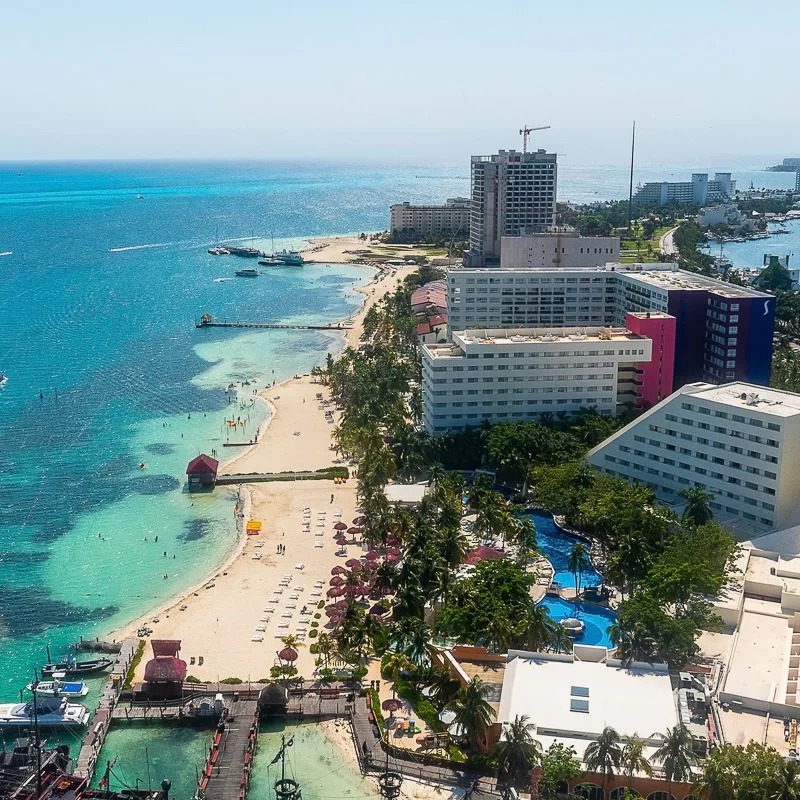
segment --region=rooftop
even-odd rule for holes
[[[508,344],[549,343],[621,341],[638,341],[645,338],[622,327],[551,327],[545,328],[474,329],[453,333],[454,341],[465,344]]]
[[[684,389],[684,395],[689,395],[700,400],[705,400],[748,411],[754,411],[778,417],[789,417],[800,414],[800,394],[742,382],[733,382],[728,384],[716,385],[701,383],[687,385]]]
[[[427,488],[427,484],[423,483],[421,484],[389,484],[384,487],[384,493],[388,502],[407,505],[415,505],[421,503],[425,495]]]
[[[527,714],[537,724],[537,736],[599,735],[607,725],[613,727],[622,735],[638,735],[650,739],[677,724],[678,716],[667,666],[634,664],[624,669],[618,660],[582,661],[576,656],[509,651],[498,720],[509,723],[517,715]]]

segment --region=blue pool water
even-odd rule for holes
[[[603,646],[609,648],[613,647],[608,634],[608,628],[617,620],[617,616],[612,610],[593,604],[580,602],[576,603],[554,596],[546,596],[540,601],[547,609],[554,621],[558,622],[569,617],[575,617],[583,621],[585,625],[585,633],[575,641],[582,644]]]
[[[537,541],[540,552],[549,559],[555,571],[554,580],[561,584],[564,588],[574,587],[575,583],[574,576],[567,567],[567,561],[570,550],[578,542],[583,540],[576,536],[563,531],[555,524],[552,515],[534,512],[529,515],[535,524]],[[597,586],[603,583],[603,578],[593,566],[589,565],[587,569],[581,574],[581,586]]]

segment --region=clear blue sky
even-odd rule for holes
[[[446,0],[284,0],[209,2],[174,0],[41,0],[29,3],[0,0],[0,160],[48,158],[135,158],[170,157],[351,158],[463,164],[467,156],[519,145],[521,124],[553,126],[535,137],[534,144],[566,154],[572,164],[625,163],[631,119],[637,118],[640,163],[754,163],[752,157],[800,156],[800,86],[800,2],[780,0],[760,4],[741,0],[636,1]]]

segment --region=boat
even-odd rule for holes
[[[142,199],[143,199],[143,195],[141,193],[137,193],[136,198],[137,200]]]
[[[260,276],[260,272],[254,268],[244,268],[236,270],[234,274],[238,277],[256,277]]]
[[[225,248],[231,255],[248,258],[260,257],[263,253],[255,248],[226,245]]]
[[[34,714],[39,727],[85,727],[88,723],[90,713],[88,708],[81,704],[71,703],[65,698],[54,697],[37,699],[36,702],[0,704],[0,728],[19,727],[31,728],[34,722]]]
[[[281,260],[275,257],[268,256],[262,259],[259,259],[258,263],[259,265],[275,267],[273,266],[285,266],[285,263]]]
[[[11,250],[7,251],[0,252],[0,257],[9,256],[13,255],[13,251],[9,251]]]
[[[49,681],[40,681],[35,684],[27,684],[26,689],[32,692],[35,688],[37,696],[46,697],[65,697],[69,698],[80,697],[84,697],[88,692],[88,686],[82,682],[77,682],[63,681],[62,679],[66,677],[62,672],[53,673],[53,680]]]
[[[62,673],[66,676],[88,674],[102,671],[113,665],[114,660],[106,658],[100,658],[84,661],[78,661],[69,655],[67,661],[60,663],[49,663],[42,666],[41,671],[42,676],[52,677],[56,673]]]
[[[2,388],[8,382],[8,378],[4,374],[0,373],[0,388]]]
[[[216,255],[218,256],[231,254],[229,250],[223,247],[219,246],[214,246],[216,247],[209,248],[207,252],[212,255]]]
[[[289,251],[283,250],[273,254],[273,258],[278,260],[288,266],[303,266],[305,262],[301,254],[297,251]]]

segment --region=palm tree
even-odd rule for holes
[[[453,569],[460,565],[468,548],[468,543],[466,538],[460,527],[450,526],[441,530],[438,546],[440,554],[447,564],[449,568]]]
[[[415,666],[425,666],[429,661],[430,656],[428,647],[431,636],[431,629],[418,617],[405,617],[394,625],[390,637],[390,646],[407,657]]]
[[[683,511],[682,520],[694,527],[706,524],[713,519],[713,512],[710,505],[714,496],[702,486],[697,485],[681,491],[678,494],[687,501]]]
[[[489,687],[477,677],[473,677],[468,684],[460,688],[455,698],[448,704],[447,708],[456,712],[455,721],[463,727],[470,742],[474,747],[484,738],[495,712],[486,699],[489,693]]]
[[[773,776],[775,787],[772,793],[769,797],[769,800],[800,800],[800,764],[796,761],[789,761],[784,759],[780,759],[780,764],[776,775]]]
[[[517,715],[513,722],[504,724],[502,738],[494,747],[494,755],[497,761],[501,775],[509,785],[516,785],[519,781],[528,788],[530,787],[530,772],[539,760],[542,747],[541,743],[533,737],[534,724],[530,723],[528,715]]]
[[[331,656],[336,652],[336,644],[332,637],[327,633],[323,631],[319,636],[316,643],[317,647],[317,651],[323,659],[324,665],[327,669]]]
[[[572,653],[574,642],[567,629],[559,623],[554,623],[550,636],[549,643],[549,649],[556,652]]]
[[[454,679],[446,669],[436,669],[433,674],[429,684],[431,691],[431,698],[440,706],[445,706],[451,702],[456,696],[461,685],[458,680]]]
[[[585,762],[588,770],[600,773],[604,776],[604,787],[620,766],[620,761],[622,757],[622,749],[619,744],[620,738],[616,730],[612,727],[607,726],[596,740],[587,746],[584,756]]]
[[[534,607],[530,614],[527,629],[527,638],[528,646],[532,650],[542,650],[552,641],[555,624],[547,609],[544,605],[540,604]]]
[[[401,653],[393,653],[387,657],[383,665],[383,672],[392,683],[393,699],[395,696],[395,684],[402,676],[405,673],[413,671],[415,667],[408,657]]]
[[[664,743],[653,756],[653,760],[663,766],[666,778],[670,786],[673,780],[683,781],[690,780],[692,773],[692,767],[696,765],[698,760],[693,750],[694,738],[684,724],[679,724],[667,730]]]
[[[567,569],[574,575],[575,581],[575,599],[578,599],[580,592],[580,585],[582,573],[589,563],[588,554],[588,546],[583,542],[577,542],[569,552],[567,560]]]
[[[305,645],[296,635],[292,634],[288,634],[282,637],[281,636],[281,641],[286,648],[296,649],[300,647],[304,647]]]
[[[628,779],[628,787],[630,788],[633,778],[636,773],[642,773],[648,776],[652,775],[652,769],[650,764],[644,753],[644,749],[646,745],[646,741],[635,734],[626,738],[623,746],[620,761],[620,767]]]

